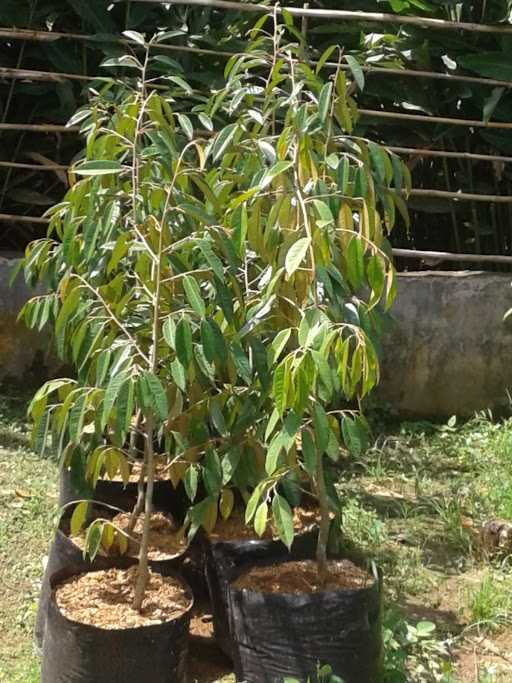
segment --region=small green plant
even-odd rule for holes
[[[472,623],[483,629],[494,629],[501,625],[511,623],[512,613],[512,583],[508,575],[496,571],[488,570],[477,586],[466,591],[465,601]]]
[[[384,616],[384,638],[385,668],[384,683],[456,683],[452,675],[453,671],[449,658],[448,642],[435,639],[436,625],[426,620],[419,622],[414,626],[406,621],[398,611],[388,610]]]

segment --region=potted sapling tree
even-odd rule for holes
[[[183,479],[193,499],[199,472],[210,496],[197,519],[207,528],[219,504],[226,511],[231,499],[218,476],[219,457],[213,447],[224,443],[228,434],[221,421],[223,403],[241,401],[235,388],[237,375],[232,348],[228,346],[216,320],[216,311],[231,315],[232,301],[226,294],[225,237],[219,229],[223,212],[211,188],[206,168],[207,145],[193,133],[200,120],[210,124],[181,75],[158,77],[159,54],[152,55],[167,34],[158,34],[147,44],[143,36],[130,32],[129,37],[146,49],[142,62],[134,53],[106,63],[134,70],[136,82],[105,86],[90,109],[80,114],[87,139],[86,157],[71,170],[72,186],[62,203],[50,210],[49,236],[28,246],[25,263],[28,276],[46,281],[50,290],[27,305],[23,316],[33,325],[52,321],[58,346],[73,361],[77,378],[50,381],[36,395],[30,409],[35,422],[36,441],[51,438],[64,464],[81,468],[83,478],[94,484],[103,468],[112,477],[119,471],[127,482],[135,447],[143,450],[143,461],[139,465],[139,498],[124,524],[104,514],[91,520],[89,500],[78,501],[69,521],[74,536],[85,526],[84,551],[93,559],[101,552],[123,554],[119,559],[105,558],[101,568],[68,566],[53,574],[43,647],[42,682],[183,681],[192,596],[188,587],[174,572],[157,573],[151,561],[153,494],[159,456],[175,484]],[[139,528],[136,559],[125,557]]]
[[[257,384],[259,414],[253,425],[254,439],[264,451],[265,474],[246,501],[245,520],[262,536],[270,520],[285,546],[291,549],[295,534],[293,510],[282,486],[291,478],[316,498],[320,520],[315,553],[306,561],[293,558],[262,558],[251,567],[234,562],[217,570],[231,573],[228,594],[230,630],[238,680],[267,682],[298,675],[303,681],[315,673],[318,661],[326,663],[348,683],[376,683],[382,676],[382,639],[380,627],[380,581],[377,575],[343,557],[328,559],[328,541],[342,525],[342,498],[330,475],[328,463],[338,461],[346,452],[360,453],[368,435],[359,404],[378,382],[379,372],[376,348],[383,309],[389,308],[394,298],[394,272],[385,233],[392,229],[397,211],[407,221],[407,212],[402,195],[411,184],[407,170],[398,158],[376,143],[351,135],[358,111],[352,93],[365,82],[362,71],[353,57],[346,61],[340,49],[328,48],[315,67],[305,62],[303,46],[290,16],[284,11],[285,23],[264,31],[269,16],[258,21],[246,54],[233,57],[226,67],[227,87],[213,97],[208,114],[229,116],[230,122],[218,135],[226,143],[220,171],[231,184],[231,199],[224,217],[243,262],[241,287],[253,313],[247,332],[264,348],[266,381]],[[329,56],[336,59],[326,67]]]

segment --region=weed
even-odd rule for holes
[[[482,628],[489,629],[494,629],[501,625],[512,623],[512,581],[511,577],[490,569],[481,580],[476,588],[466,590],[465,602],[472,622]]]

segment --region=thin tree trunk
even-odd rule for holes
[[[153,494],[155,474],[154,454],[153,445],[153,433],[154,429],[152,416],[146,419],[146,432],[145,467],[147,470],[147,485],[145,495],[145,511],[142,538],[139,553],[139,559],[137,580],[132,608],[140,612],[149,576],[148,561],[149,538],[151,518],[153,510]]]
[[[327,492],[325,482],[323,455],[317,453],[317,471],[316,482],[320,513],[320,521],[319,534],[317,544],[316,557],[320,581],[322,585],[326,583],[328,576],[327,549],[330,525],[330,519]]]

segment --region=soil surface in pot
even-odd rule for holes
[[[352,590],[364,588],[374,583],[374,578],[367,572],[348,560],[330,560],[328,565],[329,575],[326,583],[322,584],[319,579],[318,571],[316,562],[309,560],[305,561],[296,561],[266,566],[256,566],[240,576],[233,584],[236,588],[247,589],[263,593],[298,594],[312,593],[347,589]]]
[[[219,520],[216,525],[214,530],[209,534],[209,538],[216,541],[259,540],[260,538],[267,539],[277,539],[278,535],[270,522],[270,519],[262,538],[257,535],[252,525],[246,525],[244,518],[244,512],[240,510],[235,510],[227,520]],[[308,530],[318,522],[318,513],[316,509],[311,509],[300,507],[294,508],[294,527],[296,535]]]
[[[187,549],[187,541],[183,534],[177,529],[177,525],[168,514],[156,512],[151,515],[148,559],[156,561],[166,560],[181,554]],[[145,513],[141,513],[137,521],[128,543],[127,555],[134,556],[138,554],[142,533]],[[111,520],[113,525],[126,533],[131,519],[131,513],[117,513]],[[72,541],[83,550],[85,542],[86,531],[85,529],[77,536],[70,537]],[[96,509],[93,518],[106,517],[105,513]],[[99,554],[105,556],[113,554],[106,552],[104,548],[100,547]]]
[[[140,613],[132,608],[138,569],[135,565],[127,569],[114,568],[77,575],[64,582],[55,589],[56,602],[63,615],[73,621],[105,629],[122,629],[156,625],[178,618],[187,611],[191,602],[190,597],[181,583],[173,577],[166,577],[150,571],[147,588]]]
[[[167,481],[171,482],[169,471],[169,463],[167,459],[163,457],[155,457],[155,481]],[[128,480],[129,483],[138,483],[141,475],[142,466],[142,462],[135,462],[130,468],[130,472]],[[105,475],[104,479],[108,481],[113,481],[122,482],[123,480],[121,474],[117,473],[112,479]]]

